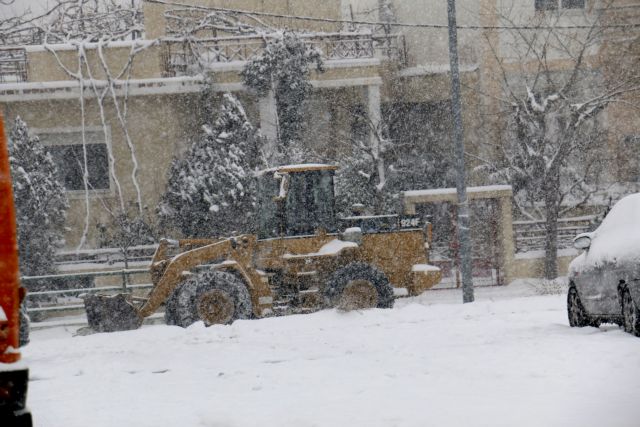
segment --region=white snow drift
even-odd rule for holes
[[[232,325],[206,328],[200,322],[187,329],[159,325],[128,332],[77,337],[62,328],[36,331],[24,353],[31,368],[29,403],[36,423],[39,427],[188,426],[368,426],[596,426],[637,427],[640,422],[640,340],[611,325],[594,328],[569,328],[565,315],[565,296],[538,296],[522,283],[505,288],[477,289],[477,303],[462,305],[460,291],[432,291],[420,297],[397,301],[395,309],[342,313],[333,310],[307,315],[236,322]]]

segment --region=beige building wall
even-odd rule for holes
[[[367,92],[372,88],[381,87],[382,102],[431,103],[450,99],[448,40],[447,29],[392,27],[405,37],[408,59],[406,66],[396,67],[377,59],[328,64],[326,73],[311,73],[315,91],[309,105],[310,111],[305,143],[319,149],[324,159],[330,159],[347,149],[352,117],[348,107],[367,104]],[[199,81],[188,87],[182,85],[183,79],[163,79],[162,45],[152,39],[166,36],[165,6],[144,2],[146,39],[132,43],[113,43],[104,50],[104,58],[113,77],[118,76],[126,65],[132,48],[143,48],[135,57],[129,78],[139,83],[129,98],[128,116],[129,130],[140,164],[139,177],[144,203],[152,212],[164,190],[168,167],[173,156],[185,148],[184,142],[198,130],[193,112],[197,105]],[[518,53],[523,51],[522,41],[507,31],[460,29],[459,36],[463,90],[463,113],[467,151],[474,156],[485,157],[496,154],[484,152],[482,141],[498,140],[501,136],[499,123],[490,132],[479,134],[476,125],[482,119],[496,114],[501,106],[495,100],[501,89],[499,63],[502,59],[509,73],[520,74],[532,71],[531,64]],[[0,105],[9,120],[20,114],[31,127],[43,130],[58,128],[78,129],[81,125],[77,84],[69,74],[77,71],[77,52],[72,49],[57,49],[55,54],[42,47],[28,47],[29,95],[13,94],[10,102],[1,101]],[[457,0],[458,25],[519,25],[556,20],[559,25],[583,25],[596,10],[595,0],[588,0],[586,11],[565,11],[560,14],[535,12],[533,0]],[[337,19],[381,21],[379,0],[330,0],[322,2],[302,0],[182,0],[191,4]],[[109,139],[116,162],[114,166],[127,204],[137,199],[130,175],[132,167],[131,157],[112,103],[106,102]],[[396,21],[447,25],[446,1],[392,0]],[[241,64],[224,64],[214,70],[213,75],[217,91],[232,91],[240,95],[254,125],[260,124],[258,100],[243,90],[239,73]],[[83,196],[72,194],[67,247],[74,247],[79,241],[84,224],[85,210]],[[282,27],[322,31],[355,30],[353,26],[264,17],[265,22]],[[90,232],[94,232],[96,223],[109,221],[104,205],[118,203],[113,182],[110,191],[100,198],[93,194],[90,205],[91,217]],[[640,134],[639,116],[631,109],[616,104],[606,114],[621,121],[624,134]],[[85,78],[105,79],[102,60],[96,49],[90,47],[87,52],[91,73],[84,71]],[[96,102],[87,91],[87,126],[102,127]],[[556,52],[553,67],[565,70],[569,62]],[[48,94],[49,88],[64,82],[66,95]],[[596,67],[601,59],[595,54],[588,58]],[[615,148],[620,140],[611,138],[610,145]],[[125,88],[121,84],[117,92],[122,96]],[[90,244],[95,245],[95,234],[91,234]],[[154,89],[146,91],[145,86],[154,84]],[[628,102],[636,102],[637,98],[629,97]]]
[[[105,91],[106,67],[113,78],[119,79],[115,86],[115,94],[122,112],[124,108],[124,96],[128,94],[126,123],[139,167],[137,175],[143,206],[152,216],[165,189],[170,162],[175,155],[185,150],[189,139],[199,134],[197,114],[202,86],[202,78],[162,78],[162,50],[160,45],[145,40],[105,47],[101,56],[94,45],[85,46],[89,69],[83,68],[85,103],[85,129],[104,134],[96,93],[105,95],[103,104],[106,127],[106,142],[112,151],[114,172],[109,190],[91,191],[89,201],[88,247],[96,247],[98,237],[96,225],[111,222],[109,210],[116,210],[121,203],[116,183],[120,183],[122,198],[127,209],[137,210],[137,194],[132,177],[133,161],[110,91]],[[28,48],[28,82],[9,87],[0,86],[0,106],[9,124],[18,114],[38,133],[80,132],[82,127],[79,82],[77,78],[78,51],[60,45],[55,51],[35,46]],[[311,80],[316,89],[309,106],[311,110],[306,135],[307,144],[313,148],[328,147],[323,154],[334,159],[339,151],[338,141],[344,142],[344,134],[348,133],[351,123],[348,117],[336,114],[337,100],[348,110],[349,106],[364,103],[364,88],[371,84],[380,85],[379,60],[372,59],[358,62],[328,64],[324,73],[311,73]],[[244,90],[239,73],[243,67],[236,64],[213,71],[214,89],[219,93],[231,91],[240,97],[252,123],[258,128],[260,121],[257,98]],[[70,206],[67,223],[66,249],[75,248],[82,237],[87,213],[84,191],[69,192]],[[144,48],[135,56],[130,74],[124,72],[132,48]]]
[[[446,27],[445,28],[427,28],[391,27],[393,32],[401,33],[405,38],[408,55],[408,67],[424,67],[429,70],[439,70],[449,66],[448,41],[448,28],[447,1],[399,0],[391,0],[392,10],[396,22],[404,23],[429,24]],[[475,64],[478,60],[477,50],[478,48],[476,30],[460,30],[458,36],[460,59],[462,64]],[[350,4],[355,20],[370,21],[384,21],[380,7],[380,0],[350,0]],[[478,0],[458,0],[456,4],[458,25],[477,25],[480,8]]]
[[[165,187],[166,177],[170,162],[180,145],[186,139],[191,120],[184,108],[181,96],[146,96],[129,99],[128,127],[139,166],[137,180],[140,187],[144,207],[153,212]],[[15,116],[20,116],[37,133],[80,132],[82,123],[78,99],[72,100],[49,100],[7,103],[3,107],[8,130]],[[122,197],[127,208],[137,209],[137,197],[132,177],[133,161],[122,130],[112,104],[106,102],[107,144],[112,148],[116,179],[120,183]],[[114,178],[111,177],[110,189],[89,192],[89,248],[97,245],[97,223],[109,223],[111,219],[109,210],[117,211],[121,203]],[[70,204],[67,221],[66,248],[77,247],[84,229],[86,208],[84,191],[67,192]],[[103,127],[96,99],[86,99],[86,128],[101,131]]]
[[[534,51],[528,47],[531,42],[539,50],[543,43],[548,43],[549,49],[546,54],[549,60],[560,60],[569,58],[582,48],[582,41],[588,38],[589,29],[556,29],[560,27],[583,26],[589,26],[599,12],[599,0],[585,0],[585,9],[564,9],[540,11],[535,10],[535,0],[497,0],[495,5],[498,24],[502,26],[555,27],[554,31],[544,28],[537,30],[524,29],[519,31],[507,30],[499,30],[499,55],[506,62],[525,64],[536,59]],[[597,55],[599,45],[593,45],[587,52],[587,56]]]
[[[341,0],[325,0],[317,2],[306,0],[185,0],[180,3],[198,6],[203,6],[225,8],[294,16],[303,16],[334,19],[338,20],[342,19],[343,7]],[[147,39],[155,39],[167,35],[165,16],[166,11],[173,8],[170,6],[144,2],[145,30]],[[285,18],[265,17],[258,18],[263,22],[276,28],[302,29],[312,31],[336,32],[342,28],[340,24],[316,22]],[[255,20],[249,22],[256,24]]]

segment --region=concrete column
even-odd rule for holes
[[[381,94],[379,85],[369,85],[366,87],[367,109],[368,117],[375,130],[378,129],[382,119],[381,104]],[[373,128],[370,133],[370,142],[374,152],[379,154],[379,142]]]
[[[276,151],[276,145],[279,138],[279,130],[277,110],[275,95],[272,89],[270,90],[267,95],[259,99],[260,130],[262,135],[268,139],[263,149],[268,160],[272,159]]]
[[[503,267],[504,283],[509,284],[515,277],[515,249],[512,218],[512,196],[503,196],[499,198],[500,218],[500,223],[501,227],[500,232],[500,239],[501,255]]]

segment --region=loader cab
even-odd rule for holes
[[[261,172],[258,181],[260,205],[259,210],[259,226],[258,235],[260,239],[314,235],[321,229],[331,233],[338,231],[335,210],[334,174],[337,167],[331,165],[313,164],[305,164],[278,167]]]

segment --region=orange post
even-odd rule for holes
[[[4,120],[0,112],[0,309],[0,363],[13,363],[19,361],[20,355],[17,350],[19,346],[19,312],[21,299],[19,277],[19,271],[15,216],[11,176],[10,172],[7,142],[4,129]]]

